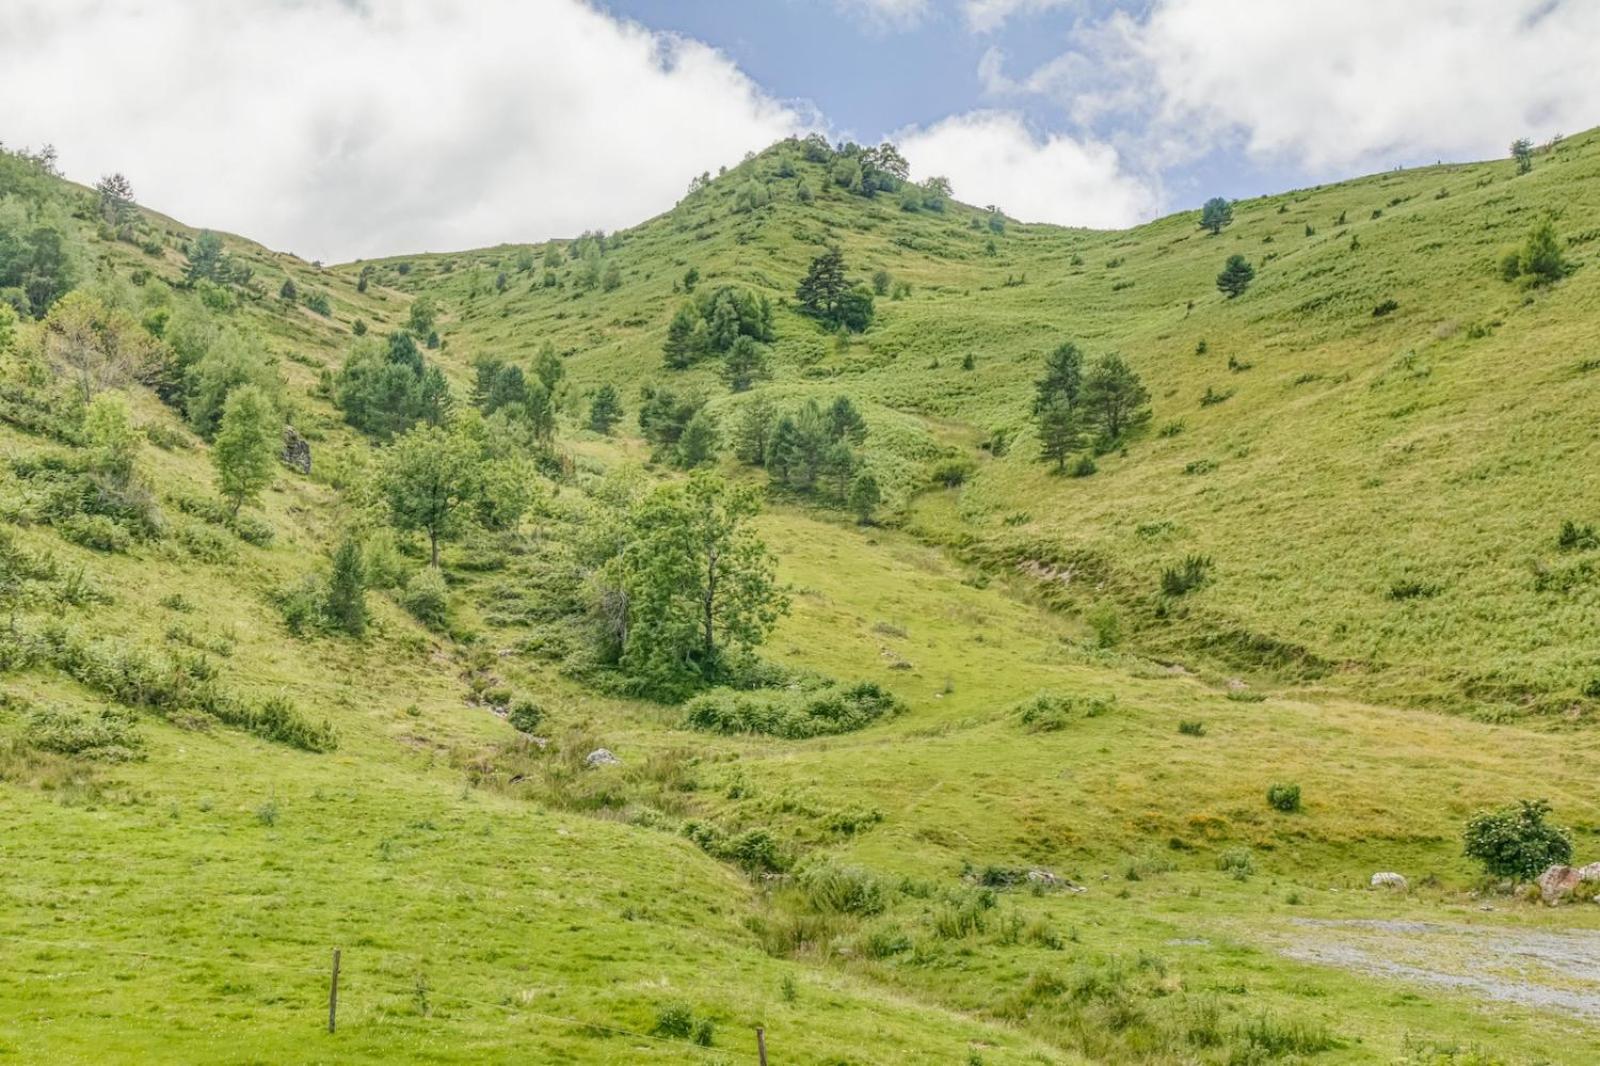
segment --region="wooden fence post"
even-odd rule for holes
[[[767,1058],[764,1029],[762,1026],[756,1026],[756,1034],[758,1049],[758,1054],[760,1066],[767,1066]]]
[[[328,1016],[328,1031],[331,1033],[335,1032],[338,994],[338,984],[340,968],[341,950],[335,947],[332,954],[332,966],[330,984]]]

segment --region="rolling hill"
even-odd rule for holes
[[[1600,916],[1506,893],[1462,855],[1461,826],[1476,809],[1544,797],[1586,863],[1600,857],[1597,619],[1600,615],[1596,422],[1600,133],[1545,148],[1528,174],[1501,160],[1400,171],[1238,203],[1215,236],[1190,211],[1119,233],[1023,224],[991,210],[841,186],[833,151],[786,141],[696,186],[673,211],[617,234],[322,267],[224,234],[225,271],[196,277],[201,231],[143,210],[122,216],[22,155],[0,168],[0,236],[63,233],[73,293],[1,329],[0,513],[11,625],[0,656],[0,855],[0,1054],[18,1061],[753,1061],[757,1025],[777,1062],[1584,1062],[1600,1007],[1584,984]],[[765,497],[755,524],[790,602],[759,653],[780,694],[876,685],[894,707],[862,729],[709,731],[593,661],[595,543],[611,536],[614,502],[684,477],[638,422],[647,391],[703,400],[723,442],[710,466]],[[396,445],[348,424],[347,354],[416,325],[418,358],[445,374],[464,419],[486,358],[528,368],[556,353],[555,439],[518,478],[529,504],[514,523],[472,522],[444,547],[447,608],[431,617],[409,592],[426,545],[387,527],[374,473]],[[733,442],[757,401],[788,412],[845,396],[865,419],[858,459],[883,488],[874,524],[735,458]],[[1065,342],[1126,358],[1149,392],[1150,418],[1069,477],[1042,461],[1031,407],[1047,354]],[[233,517],[215,498],[203,363],[230,385],[270,375],[285,418],[310,445],[311,472],[278,466],[260,504]],[[669,370],[662,353],[679,308],[726,285],[770,305],[769,379],[730,392],[711,358]],[[72,346],[149,361],[117,384],[138,430],[128,510],[106,521],[96,439],[59,371]],[[834,333],[797,307],[796,283],[833,246],[853,279],[879,290],[868,329]],[[358,638],[307,621],[307,599],[350,537],[367,553],[369,623]],[[1503,278],[1501,261],[1546,217],[1560,236],[1565,276],[1544,286]],[[612,434],[587,428],[588,405],[609,384],[626,412]],[[1234,253],[1256,267],[1250,288],[1228,299],[1215,278]],[[342,950],[338,1031],[326,1032],[329,958]],[[505,716],[523,699],[543,709],[534,737]],[[1201,580],[1175,594],[1162,576],[1193,558]],[[1374,871],[1403,872],[1408,890],[1371,890]]]

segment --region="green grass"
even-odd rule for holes
[[[35,710],[98,711],[107,699],[45,666],[7,673],[0,709],[0,1056],[20,1061],[749,1061],[758,1024],[779,1062],[1393,1062],[1427,1042],[1486,1046],[1508,1061],[1583,1062],[1593,1023],[1422,982],[1309,962],[1355,937],[1337,922],[1395,919],[1469,930],[1394,951],[1447,977],[1479,973],[1474,938],[1600,929],[1593,907],[1546,908],[1490,893],[1461,853],[1460,828],[1474,809],[1537,793],[1574,829],[1580,862],[1600,851],[1600,741],[1593,732],[1590,547],[1557,544],[1563,521],[1596,522],[1594,320],[1600,138],[1570,137],[1520,179],[1508,161],[1421,169],[1245,202],[1215,239],[1183,215],[1117,234],[1009,224],[992,257],[968,207],[913,215],[836,192],[800,162],[818,201],[800,206],[779,179],[775,205],[755,216],[730,214],[733,188],[777,164],[769,152],[621,240],[622,287],[586,295],[514,271],[515,247],[380,262],[365,294],[355,264],[325,270],[230,238],[271,294],[285,276],[332,299],[329,318],[267,298],[232,313],[278,357],[316,465],[310,479],[282,469],[263,510],[274,540],[186,549],[178,536],[111,555],[71,545],[47,527],[14,527],[18,542],[84,574],[110,601],[25,610],[25,628],[57,618],[118,646],[207,655],[229,688],[257,701],[281,696],[337,733],[335,751],[303,751],[200,716],[140,713],[128,761],[93,760],[26,743]],[[541,652],[544,549],[560,537],[570,483],[514,537],[450,546],[451,614],[444,631],[425,630],[381,593],[365,640],[289,635],[273,594],[319,566],[343,529],[368,517],[352,487],[371,452],[316,392],[321,369],[338,366],[354,319],[392,329],[419,291],[443,304],[441,365],[464,390],[474,354],[528,356],[550,338],[572,375],[561,445],[582,475],[646,461],[631,419],[639,384],[680,379],[707,392],[725,420],[738,408],[707,369],[664,371],[659,346],[689,265],[709,284],[744,283],[778,301],[774,399],[852,395],[871,423],[866,455],[890,492],[883,527],[777,498],[758,522],[794,600],[763,654],[794,671],[883,686],[905,705],[861,729],[803,739],[690,729],[682,709],[606,696]],[[1063,338],[1128,356],[1155,395],[1152,428],[1078,479],[1037,464],[1026,409],[1043,354]],[[845,345],[780,304],[825,241],[841,242],[856,276],[882,267],[913,289]],[[175,522],[179,499],[211,495],[207,449],[142,391],[136,413],[169,447],[145,446],[139,461]],[[1552,289],[1526,292],[1497,278],[1497,252],[1556,205],[1577,271]],[[84,236],[117,279],[142,269],[175,281],[184,227],[152,215],[161,255]],[[630,418],[615,439],[574,429],[584,389],[621,386]],[[468,696],[500,686],[545,709],[542,749]],[[1234,250],[1259,268],[1251,290],[1225,302],[1211,280]],[[1181,596],[1160,594],[1161,574],[1195,556],[1212,563]],[[342,949],[340,1032],[325,1033],[327,964]],[[931,470],[952,458],[974,467],[960,488],[931,488]],[[27,456],[51,445],[0,425],[0,453]],[[1373,870],[1405,871],[1409,893],[1367,891]],[[116,282],[120,300],[141,309],[164,289]],[[7,469],[0,482],[7,521],[27,490]],[[1299,785],[1298,812],[1268,806],[1269,787]],[[604,745],[622,766],[589,770],[583,756]],[[1082,888],[1026,880],[1031,868]]]

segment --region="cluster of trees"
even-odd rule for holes
[[[210,230],[202,230],[190,244],[186,253],[185,280],[192,285],[203,281],[218,285],[246,285],[251,279],[254,271],[251,267],[227,254],[218,235]]]
[[[681,305],[669,325],[663,348],[664,361],[669,368],[684,369],[708,357],[721,358],[721,374],[734,391],[744,391],[756,380],[770,375],[765,344],[773,339],[772,308],[767,298],[733,286],[722,286],[701,293]]]
[[[802,310],[834,329],[860,333],[870,325],[874,312],[873,293],[865,284],[850,282],[846,277],[846,265],[842,251],[835,246],[814,259],[796,290],[796,298]]]
[[[513,425],[524,427],[538,446],[547,447],[553,439],[556,426],[557,393],[565,374],[565,367],[551,342],[546,341],[537,355],[530,375],[518,364],[493,357],[482,357],[474,363],[475,376],[471,396],[472,403],[486,417],[499,415]]]
[[[67,212],[55,184],[55,154],[49,147],[38,153],[0,149],[0,237],[0,302],[10,305],[21,317],[42,318],[58,300],[73,287],[78,273],[68,235]]]
[[[637,419],[643,436],[654,446],[656,458],[684,469],[691,469],[713,462],[722,441],[716,419],[706,410],[704,397],[671,389],[646,386],[642,390]]]
[[[1117,353],[1108,353],[1085,368],[1081,350],[1068,340],[1047,356],[1044,376],[1036,381],[1033,411],[1039,434],[1042,460],[1054,462],[1058,470],[1065,470],[1070,456],[1089,451],[1102,454],[1120,445],[1130,434],[1150,420],[1149,392],[1133,369]],[[1082,454],[1073,469],[1075,473],[1093,473],[1093,460],[1089,454]]]
[[[870,522],[883,497],[876,477],[866,469],[857,451],[869,433],[866,422],[849,398],[841,394],[827,408],[810,398],[793,410],[782,411],[764,395],[757,395],[745,405],[734,435],[733,451],[742,462],[766,469],[773,483],[797,492],[814,495],[853,510],[864,524]]]
[[[381,338],[358,338],[331,383],[333,399],[349,424],[381,440],[388,440],[419,422],[438,427],[449,420],[454,403],[450,385],[439,368],[426,360],[409,330],[401,329]]]
[[[871,197],[880,192],[897,192],[909,176],[909,165],[895,145],[886,141],[876,147],[863,147],[853,142],[843,143],[834,150],[829,168],[829,175],[834,184],[859,195]]]

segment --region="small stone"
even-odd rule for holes
[[[588,754],[585,759],[585,765],[589,767],[607,766],[620,764],[622,760],[616,756],[609,749],[599,748]]]
[[[1582,880],[1578,871],[1567,865],[1557,864],[1547,868],[1536,880],[1539,896],[1546,904],[1555,905],[1567,898]]]
[[[1396,872],[1389,871],[1375,872],[1371,877],[1370,884],[1372,888],[1386,888],[1404,891],[1408,888],[1408,881],[1404,876]]]

